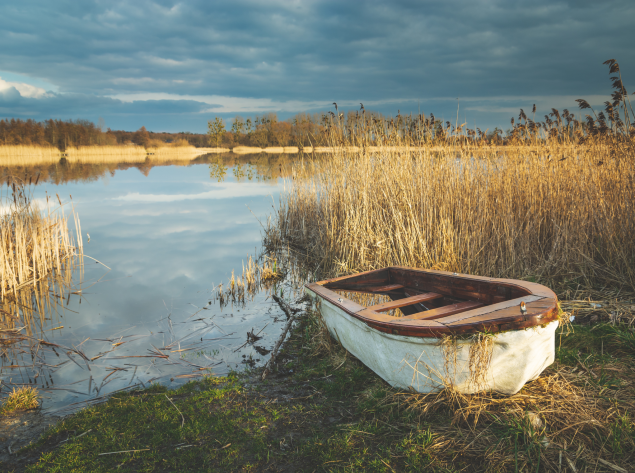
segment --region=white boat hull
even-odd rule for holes
[[[456,341],[449,361],[447,348],[443,347],[439,338],[404,336],[385,333],[370,327],[362,321],[352,317],[343,310],[327,300],[323,299],[307,288],[307,293],[316,300],[322,317],[331,334],[342,346],[393,387],[425,393],[434,392],[450,386],[461,393],[472,393],[484,390],[491,390],[510,395],[519,391],[525,383],[538,377],[555,359],[555,332],[559,322],[556,320],[541,326],[492,334],[491,360],[477,380],[469,370],[470,348],[472,343],[469,339]]]

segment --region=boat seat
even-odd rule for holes
[[[396,322],[418,320],[431,320],[441,318],[483,306],[484,304],[478,301],[467,301],[453,304],[452,304],[422,312],[399,318],[395,320]]]
[[[432,300],[444,297],[442,296],[444,295],[436,293],[431,292],[427,293],[419,294],[413,296],[395,300],[375,305],[368,307],[368,309],[378,312],[383,312],[388,311],[392,309],[403,307],[431,300]]]
[[[398,284],[393,284],[391,285],[372,287],[366,288],[367,291],[375,293],[382,292],[388,292],[400,289],[401,289],[405,286]]]

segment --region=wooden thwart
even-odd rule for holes
[[[467,301],[445,306],[439,308],[421,312],[408,316],[396,319],[396,322],[414,320],[431,320],[440,318],[477,308],[483,306],[483,302],[473,301]]]
[[[370,287],[366,289],[367,291],[375,293],[380,292],[387,292],[401,289],[405,286],[398,284],[391,284],[393,285],[388,285],[376,287]]]
[[[397,308],[411,305],[422,302],[440,298],[443,297],[441,294],[429,292],[417,295],[396,300],[383,303],[368,307],[368,309],[378,312],[382,312]]]
[[[332,290],[347,292],[368,294],[369,293],[383,293],[400,290],[404,288],[404,286],[399,284],[393,284],[389,285],[374,286],[360,285],[335,285],[329,288]]]

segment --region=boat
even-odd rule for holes
[[[554,292],[539,284],[526,281],[485,277],[441,271],[394,266],[306,284],[305,290],[315,301],[322,318],[331,335],[349,352],[393,387],[425,393],[451,388],[462,393],[493,391],[511,395],[519,391],[526,382],[536,379],[546,367],[553,363],[555,356],[555,333],[559,323],[558,301]]]

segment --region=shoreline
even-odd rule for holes
[[[633,425],[627,409],[635,407],[634,372],[628,365],[635,346],[621,343],[614,334],[623,329],[602,321],[592,326],[576,324],[569,335],[559,330],[556,362],[515,396],[502,396],[490,393],[459,397],[446,392],[426,396],[394,390],[326,335],[315,312],[304,309],[280,353],[275,370],[263,381],[259,380],[262,368],[189,383],[173,391],[157,384],[145,390],[116,394],[104,403],[62,419],[36,443],[20,451],[6,471],[104,471],[118,470],[202,471],[316,471],[362,470],[367,471],[483,471],[487,468],[513,470],[515,462],[534,471],[539,465],[557,467],[559,455],[582,471],[585,467],[607,472],[634,467]],[[595,433],[606,432],[603,444],[588,443]],[[559,428],[562,422],[581,422],[576,429]]]

